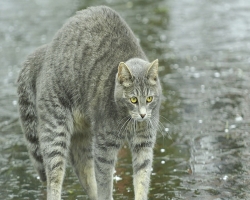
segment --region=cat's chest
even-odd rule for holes
[[[131,123],[128,130],[131,134],[131,132],[134,134],[144,134],[148,132],[149,130],[150,132],[150,130],[149,126],[147,122],[131,122]]]
[[[75,131],[82,131],[87,129],[90,128],[90,125],[83,113],[78,110],[74,110],[73,112],[74,128]]]

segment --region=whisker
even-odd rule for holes
[[[151,128],[156,130],[157,132],[158,127],[156,123],[157,122],[152,121],[152,117],[150,121],[149,119],[149,122],[151,126]]]
[[[131,119],[130,116],[125,122],[120,129],[118,133],[118,135],[119,137],[121,133],[122,134],[126,128],[128,124]]]
[[[172,125],[176,125],[173,123],[165,117],[164,116],[159,114],[160,118],[162,118]]]
[[[170,134],[167,130],[166,132],[166,128],[160,120],[159,119],[159,124],[162,128],[164,130],[162,130],[165,136],[165,132],[167,134],[168,138],[172,140],[171,133]],[[166,120],[166,121],[170,123],[170,125],[174,126],[176,125],[168,120],[168,119],[161,115],[159,115],[161,119],[162,118]]]
[[[161,131],[165,131],[165,127],[166,128],[160,120],[155,120],[157,119],[153,118],[154,119],[157,124],[158,122],[158,126]]]
[[[154,127],[154,128],[158,129],[162,136],[165,137],[164,131],[165,133],[165,127],[160,121],[155,118],[151,118],[152,120],[152,124]]]
[[[124,117],[117,122],[118,126],[117,124],[118,128],[120,124],[121,124],[122,120],[126,118],[130,118],[130,116],[126,116]]]
[[[160,129],[158,128],[162,129],[161,128],[159,124],[159,122],[156,118],[152,117],[151,118],[151,122],[152,124],[154,129]],[[152,123],[152,122],[153,122],[154,123]]]

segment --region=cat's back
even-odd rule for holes
[[[90,7],[81,11],[78,11],[75,16],[71,17],[60,30],[56,34],[50,46],[48,55],[55,55],[60,63],[60,58],[64,60],[64,64],[66,60],[74,62],[69,66],[73,66],[79,62],[83,63],[84,61],[88,60],[88,67],[93,63],[97,64],[103,63],[110,64],[107,63],[110,59],[117,64],[122,61],[125,61],[133,57],[138,57],[146,59],[146,57],[139,44],[138,40],[130,28],[117,12],[106,6],[98,6],[94,7]],[[99,60],[102,62],[97,63],[95,62]],[[63,56],[57,56],[63,53]],[[105,61],[108,56],[109,59]]]
[[[96,7],[90,7],[84,10],[77,12],[75,16],[71,17],[56,34],[53,39],[48,45],[40,77],[38,83],[41,93],[47,93],[46,88],[53,88],[54,94],[67,96],[68,99],[72,99],[76,102],[87,105],[86,102],[93,102],[93,99],[107,99],[113,95],[115,79],[119,63],[124,62],[135,57],[147,60],[145,55],[139,44],[138,40],[130,28],[117,12],[106,6],[98,6]],[[83,94],[89,98],[82,98]]]
[[[57,33],[48,47],[46,54],[44,74],[45,72],[47,78],[53,74],[60,75],[60,81],[62,85],[66,82],[74,84],[80,80],[81,84],[78,87],[94,84],[94,80],[96,79],[105,81],[109,76],[108,85],[112,85],[117,71],[118,64],[134,57],[143,58],[141,59],[148,60],[140,46],[137,38],[124,20],[120,16],[117,12],[110,8],[105,6],[97,6],[95,7],[90,7],[81,11],[78,11],[75,16],[71,17]]]
[[[117,12],[110,8],[106,6],[96,6],[94,7],[90,7],[86,9],[79,11],[65,23],[63,27],[59,30],[55,36],[53,42],[52,40],[52,45],[58,40],[64,39],[66,43],[70,38],[74,38],[85,42],[93,42],[92,46],[99,41],[98,40],[108,39],[110,38],[114,39],[117,37],[121,38],[119,39],[128,38],[132,40],[136,39],[133,33],[127,24],[120,16]]]
[[[92,33],[101,34],[100,30],[101,31],[105,31],[115,33],[113,34],[121,33],[124,31],[128,31],[129,29],[124,21],[117,12],[110,8],[106,6],[96,6],[94,7],[90,7],[86,9],[77,12],[75,16],[72,17],[69,21],[69,23],[78,21],[79,22],[79,28],[83,28],[85,30],[90,30]]]

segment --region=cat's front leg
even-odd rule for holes
[[[112,200],[113,180],[113,176],[115,164],[116,162],[117,154],[121,146],[122,141],[121,140],[116,138],[114,134],[111,132],[107,132],[105,133],[101,133],[96,135],[95,140],[95,170],[97,186],[98,196],[98,200]]]
[[[135,195],[135,200],[145,200],[149,199],[147,198],[150,182],[150,177],[152,165],[153,155],[153,150],[155,139],[154,134],[149,137],[134,136],[134,137],[130,139],[130,146],[132,154],[133,162],[133,179]]]

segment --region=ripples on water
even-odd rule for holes
[[[143,47],[151,60],[159,57],[161,65],[160,70],[164,92],[164,96],[161,114],[162,131],[156,144],[154,166],[152,170],[152,181],[150,195],[150,199],[250,199],[249,172],[250,167],[249,134],[249,113],[250,41],[249,31],[250,23],[250,2],[243,0],[236,1],[230,0],[222,2],[189,0],[175,1],[124,1],[93,1],[86,3],[79,1],[41,1],[21,0],[17,2],[12,0],[2,0],[0,4],[0,58],[1,62],[0,73],[0,187],[1,199],[45,199],[46,193],[46,187],[39,182],[30,162],[18,122],[16,88],[15,81],[20,68],[20,63],[24,61],[25,57],[37,47],[50,41],[54,34],[68,17],[72,15],[75,11],[91,5],[98,5],[104,2],[118,11],[126,19],[140,39]],[[132,199],[133,193],[131,163],[131,155],[125,146],[120,153],[115,176],[115,199]],[[64,184],[63,199],[87,199],[75,176],[69,167]]]

